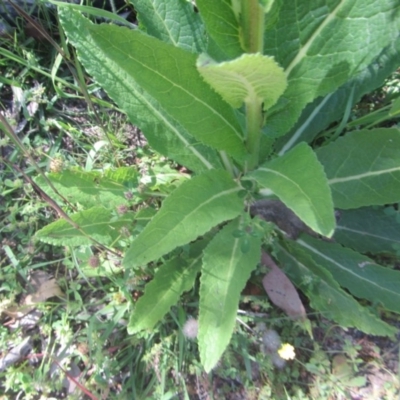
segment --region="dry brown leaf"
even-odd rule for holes
[[[60,288],[55,279],[52,279],[42,283],[35,293],[28,295],[25,299],[24,303],[29,305],[30,304],[35,304],[43,302],[50,298],[55,296],[60,297],[64,295]]]
[[[293,284],[267,253],[263,251],[262,254],[262,258],[261,263],[270,268],[270,272],[267,273],[263,279],[263,285],[270,299],[275,305],[283,310],[290,317],[295,319],[299,318],[304,319],[306,318],[306,313],[297,291]]]
[[[15,305],[11,306],[0,310],[0,315],[3,313],[9,317],[14,319],[21,318],[28,313],[33,309],[32,307]]]
[[[28,288],[27,288],[29,293],[31,294],[37,291],[43,283],[52,279],[52,276],[48,273],[44,271],[38,270],[34,270],[30,275],[28,280],[29,284]]]
[[[352,366],[346,356],[342,354],[335,355],[332,361],[332,372],[338,379],[342,379],[347,378],[352,376],[353,372]]]

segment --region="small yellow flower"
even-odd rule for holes
[[[295,358],[295,354],[294,347],[291,345],[287,343],[286,343],[282,345],[278,351],[279,356],[284,359],[287,360],[293,359]]]

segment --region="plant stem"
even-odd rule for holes
[[[259,159],[259,153],[261,130],[263,120],[262,109],[262,104],[254,101],[246,103],[246,134],[247,132],[246,145],[247,149],[250,154],[250,156],[247,167],[248,170],[254,169],[258,165]]]
[[[242,36],[244,48],[247,53],[263,53],[263,42],[264,20],[264,11],[263,7],[259,5],[259,0],[242,0],[241,7],[242,15],[242,19],[241,23],[242,27]]]
[[[247,53],[263,53],[264,13],[263,7],[259,4],[259,0],[242,0],[241,5],[241,9],[242,17],[241,21],[242,33],[242,40],[244,48]],[[262,108],[262,104],[258,101],[246,101],[246,146],[250,156],[246,168],[248,170],[254,169],[258,164],[259,158],[259,151],[261,131],[263,121]]]

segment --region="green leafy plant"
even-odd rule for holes
[[[143,183],[133,169],[126,167],[104,173],[77,171],[49,174],[49,178],[55,188],[72,202],[79,202],[84,208],[70,216],[70,221],[60,220],[37,232],[38,239],[54,244],[80,245],[94,239],[99,244],[124,253],[123,265],[126,271],[138,271],[151,262],[157,272],[132,312],[128,328],[130,334],[153,327],[186,290],[191,288],[200,272],[198,341],[201,360],[206,372],[213,368],[228,344],[233,331],[240,294],[252,272],[260,262],[263,247],[263,263],[272,269],[263,280],[272,300],[271,280],[285,287],[288,293],[275,291],[275,297],[293,293],[290,282],[265,253],[272,253],[291,281],[309,297],[313,307],[345,327],[355,327],[367,333],[391,336],[397,331],[378,317],[379,307],[400,313],[399,292],[400,272],[377,264],[362,252],[397,254],[399,242],[397,213],[385,214],[383,205],[400,201],[400,131],[396,128],[362,129],[362,121],[351,127],[348,119],[351,108],[363,95],[380,86],[384,80],[400,63],[399,45],[400,7],[396,0],[344,0],[326,1],[196,0],[196,11],[191,3],[181,0],[132,0],[139,19],[138,30],[103,23],[97,26],[82,15],[74,5],[60,7],[59,16],[67,37],[87,70],[117,104],[142,131],[154,150],[192,171],[190,176],[179,174],[159,186],[157,178]],[[340,222],[336,227],[335,209],[343,210]],[[354,297],[371,301],[375,308],[359,303]],[[130,207],[140,203],[145,206],[137,212],[129,211]],[[380,220],[378,235],[370,220]],[[161,208],[154,207],[154,196],[162,201]],[[279,305],[286,310],[292,306],[283,300]],[[330,124],[341,119],[332,133]],[[304,317],[300,308],[297,317]],[[395,104],[391,116],[397,113]]]

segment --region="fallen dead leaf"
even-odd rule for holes
[[[50,279],[50,280],[42,282],[37,289],[35,293],[27,295],[23,303],[27,305],[32,305],[43,302],[52,297],[62,297],[63,293],[55,279]]]
[[[30,294],[31,294],[37,291],[42,284],[43,283],[53,278],[52,277],[49,273],[39,270],[34,270],[29,276],[29,277],[28,281],[29,285],[27,289]]]
[[[353,369],[349,361],[346,356],[342,354],[335,355],[332,361],[332,372],[337,378],[341,379],[350,377],[353,373]]]
[[[0,311],[0,315],[4,313],[6,315],[9,317],[14,319],[21,318],[28,313],[34,308],[30,307],[26,306],[28,305],[20,306],[15,304],[5,308],[1,308]]]
[[[306,312],[296,289],[290,280],[265,251],[262,251],[262,256],[261,263],[270,268],[270,272],[265,275],[263,279],[263,285],[270,299],[275,305],[283,310],[290,317],[294,319],[306,319]]]

